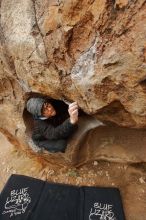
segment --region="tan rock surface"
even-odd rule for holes
[[[145,39],[146,27],[146,9],[145,0],[133,1],[121,0],[111,1],[83,0],[67,1],[61,0],[43,1],[39,0],[33,1],[29,0],[23,1],[19,1],[1,0],[1,70],[0,75],[2,80],[9,79],[17,82],[21,88],[23,95],[27,92],[39,92],[50,96],[56,98],[62,99],[64,96],[72,101],[76,100],[81,108],[89,114],[94,114],[103,121],[111,121],[123,126],[134,127],[146,127],[146,95],[145,91],[146,65],[146,43]],[[24,100],[20,99],[23,106]],[[12,103],[16,106],[16,100]],[[5,98],[3,93],[0,95]],[[13,88],[15,94],[16,88]]]
[[[44,157],[48,160],[54,159],[62,163],[79,164],[92,158],[128,162],[145,162],[145,130],[138,131],[126,130],[118,129],[119,133],[114,135],[116,140],[121,131],[126,141],[123,143],[116,141],[111,145],[112,134],[109,133],[110,128],[99,128],[96,130],[101,136],[97,135],[98,139],[102,138],[102,133],[111,140],[99,141],[96,148],[96,136],[95,131],[87,134],[89,141],[94,136],[93,142],[88,144],[84,142],[84,138],[87,131],[94,127],[96,123],[96,118],[106,123],[112,122],[124,127],[141,128],[146,128],[146,95],[145,91],[146,67],[146,5],[144,0],[135,1],[119,0],[114,1],[80,0],[70,1],[58,0],[44,1],[38,0],[34,1],[2,0],[0,5],[1,9],[0,61],[0,127],[5,135],[8,137],[12,136],[10,141],[17,143],[21,149],[28,149],[28,140],[25,132],[29,123],[29,119],[25,116],[24,112],[26,97],[31,97],[36,91],[36,94],[47,95],[56,99],[61,99],[65,98],[71,101],[77,101],[81,109],[90,115],[95,116],[91,120],[87,117],[84,123],[81,117],[80,130],[70,144],[68,150],[65,155],[49,155],[46,153],[39,155]],[[139,145],[137,139],[132,139],[132,135],[136,136],[137,132],[139,137],[141,151],[136,151]],[[105,142],[109,145],[103,149]],[[124,136],[127,131],[129,132],[129,136]],[[88,152],[91,147],[94,151]]]

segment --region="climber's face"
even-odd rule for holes
[[[53,106],[51,105],[53,104],[48,103],[44,103],[43,106],[42,111],[42,115],[45,117],[51,117],[56,115],[56,112]]]

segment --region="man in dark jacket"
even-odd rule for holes
[[[68,138],[70,137],[77,128],[78,116],[78,106],[76,102],[71,103],[68,107],[65,103],[61,101],[53,100],[54,99],[36,98],[30,98],[27,102],[27,110],[33,115],[34,121],[34,128],[33,132],[32,137],[34,143],[41,148],[45,148],[47,150],[51,152],[65,152],[66,147]]]

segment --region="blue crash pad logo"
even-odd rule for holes
[[[2,214],[5,215],[5,214],[9,214],[10,216],[10,218],[14,216],[15,216],[25,213],[26,210],[29,204],[30,202],[31,204],[31,199],[28,192],[28,187],[26,188],[22,188],[18,190],[13,190],[10,192],[10,196],[8,197],[7,198],[5,204],[5,209]]]

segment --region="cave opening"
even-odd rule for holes
[[[23,119],[25,126],[25,134],[26,140],[28,144],[33,151],[40,152],[43,150],[41,149],[35,145],[32,139],[32,134],[34,126],[34,120],[33,115],[29,112],[27,110],[26,105],[27,101],[31,98],[42,98],[46,100],[51,100],[52,104],[53,102],[53,106],[55,105],[56,108],[60,109],[60,110],[66,118],[64,120],[68,118],[69,118],[68,107],[71,102],[65,99],[61,100],[54,99],[49,97],[49,96],[34,92],[30,92],[25,95],[25,107],[23,111]],[[85,116],[87,115],[84,111],[79,108],[79,116]]]

